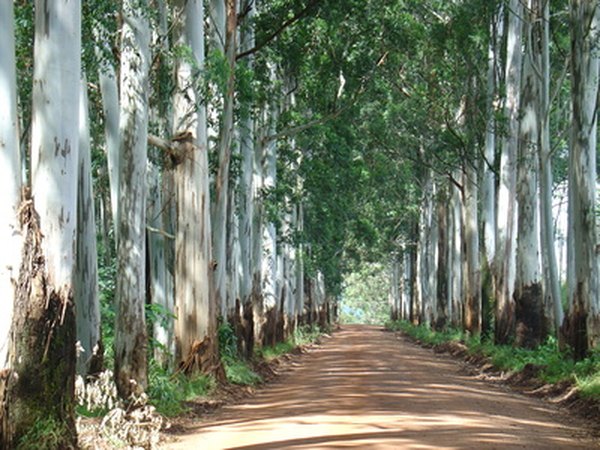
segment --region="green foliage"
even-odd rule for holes
[[[149,403],[156,407],[157,411],[161,414],[170,417],[182,414],[186,411],[185,402],[200,397],[204,397],[208,395],[215,389],[216,385],[214,378],[203,375],[188,377],[182,374],[173,375],[156,364],[152,363],[149,368],[149,383],[147,391],[149,398]]]
[[[108,264],[104,262],[104,258],[99,258],[98,276],[100,309],[101,317],[101,328],[102,340],[105,351],[104,360],[106,367],[111,367],[114,360],[114,351],[113,347],[115,332],[114,333],[115,319],[114,298],[115,294],[117,277],[116,270],[116,264],[113,260]]]
[[[549,337],[546,342],[535,349],[525,349],[507,345],[495,345],[489,340],[476,337],[469,337],[459,330],[450,330],[437,332],[424,325],[415,326],[405,321],[386,322],[386,328],[393,331],[401,331],[418,340],[431,345],[435,345],[453,341],[465,343],[470,354],[487,356],[493,365],[500,370],[515,372],[521,372],[527,365],[532,365],[540,369],[539,377],[543,382],[554,383],[566,380],[574,383],[582,396],[591,398],[600,399],[600,351],[593,352],[590,356],[579,362],[574,362],[569,352],[560,351],[555,337]]]
[[[264,347],[256,350],[256,356],[265,360],[270,361],[293,351],[297,347],[316,342],[322,334],[323,332],[317,325],[306,325],[297,328],[292,336],[282,342],[278,343],[273,346]]]
[[[340,311],[340,322],[346,323],[383,324],[389,314],[388,298],[389,286],[390,282],[388,273],[382,264],[368,263],[364,263],[357,266],[355,270],[345,276],[344,278]]]
[[[385,328],[394,331],[400,331],[424,343],[431,345],[436,345],[445,342],[449,342],[453,341],[457,342],[464,339],[464,333],[457,329],[450,329],[440,332],[433,331],[429,326],[425,325],[416,326],[406,321],[389,321],[385,323]]]
[[[227,90],[227,84],[230,74],[230,67],[226,56],[219,50],[214,49],[208,53],[206,60],[206,78],[209,83],[215,85],[219,94],[224,95]]]
[[[267,361],[270,361],[278,357],[291,352],[296,346],[296,345],[293,339],[288,339],[284,341],[279,343],[278,343],[273,346],[264,347],[257,350],[257,356]]]
[[[231,383],[241,385],[254,385],[259,383],[263,380],[257,373],[253,371],[248,362],[242,359],[239,355],[237,337],[233,328],[230,323],[221,323],[218,329],[219,349],[221,356],[221,360],[224,366],[227,380]]]
[[[65,447],[65,436],[71,436],[71,431],[67,429],[65,423],[56,421],[54,418],[50,417],[44,420],[38,420],[24,436],[19,441],[15,450],[53,450]]]
[[[248,362],[238,359],[223,357],[222,361],[224,365],[227,379],[232,384],[252,386],[262,382],[262,377],[252,370]]]

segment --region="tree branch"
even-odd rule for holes
[[[320,0],[310,0],[306,6],[302,10],[296,14],[291,18],[285,21],[278,29],[273,32],[263,41],[252,48],[247,50],[240,53],[236,56],[236,61],[257,52],[267,45],[272,41],[286,29],[298,21],[305,16],[308,11],[314,6],[320,2]]]

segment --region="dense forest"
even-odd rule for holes
[[[336,321],[345,282],[371,277],[376,290],[387,288],[392,317],[441,330],[450,327],[519,347],[534,348],[551,336],[577,360],[598,348],[600,334],[596,137],[599,64],[599,2],[595,0],[98,0],[17,0],[0,2],[0,212],[0,291],[5,305],[0,320],[0,447],[13,448],[40,422],[53,423],[57,449],[77,447],[75,377],[90,381],[110,368],[120,401],[133,405],[148,389],[150,367],[159,367],[168,374],[224,376],[220,335],[224,326],[231,331],[240,358],[251,358],[259,349],[284,341],[304,325],[325,327]],[[369,317],[347,310],[355,319],[370,321],[382,314],[374,309]]]

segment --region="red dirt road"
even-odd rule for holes
[[[191,433],[168,445],[167,449],[235,449],[239,450],[322,449],[584,449],[600,448],[598,443],[585,432],[583,423],[536,399],[509,392],[465,374],[458,363],[445,356],[436,355],[377,327],[346,326],[304,357],[298,365],[242,404],[228,406],[198,425]]]

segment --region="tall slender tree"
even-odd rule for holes
[[[0,389],[1,443],[3,448],[14,448],[33,426],[43,423],[52,427],[57,446],[61,448],[75,448],[77,444],[74,419],[74,386],[76,359],[75,346],[76,338],[74,286],[75,250],[77,218],[77,177],[79,130],[79,107],[81,60],[81,6],[67,0],[36,1],[35,22],[31,178],[31,196],[20,214],[26,243],[21,263],[17,296],[12,324],[8,371]]]
[[[4,293],[3,308],[4,313],[0,316],[0,369],[5,367],[12,314],[15,297],[15,289],[21,258],[21,247],[20,230],[18,218],[18,209],[20,202],[22,185],[17,110],[17,97],[15,47],[13,2],[1,2],[0,7],[0,104],[4,105],[0,110],[0,189],[3,193],[4,199],[0,204],[0,235],[5,247],[0,254],[0,292]]]
[[[498,192],[498,211],[496,245],[496,258],[494,279],[496,304],[495,317],[495,338],[497,343],[506,343],[514,336],[514,302],[512,296],[514,287],[515,267],[516,209],[516,162],[518,143],[519,111],[520,103],[520,87],[522,67],[522,51],[523,5],[521,0],[511,0],[508,5],[507,35],[505,73],[506,96],[504,109],[507,122],[507,129],[502,141],[501,150],[500,177]]]
[[[148,114],[148,77],[150,64],[149,31],[147,4],[144,0],[123,0],[121,40],[120,81],[120,146],[118,165],[118,197],[119,211],[117,227],[117,272],[115,340],[115,379],[119,395],[126,400],[146,389],[147,382],[147,335],[145,321],[146,281],[146,213],[146,189]]]
[[[600,6],[596,0],[571,0],[570,6],[571,54],[571,69],[572,127],[569,157],[569,214],[572,219],[569,230],[570,235],[569,244],[573,246],[571,253],[574,257],[573,266],[573,278],[568,280],[571,287],[572,295],[569,300],[569,310],[563,326],[563,332],[572,348],[576,358],[581,359],[600,341],[600,307],[598,295],[598,265],[596,229],[596,152],[599,60],[596,47],[599,34],[600,18]]]
[[[172,158],[177,206],[175,270],[176,337],[177,343],[176,353],[180,363],[185,361],[187,370],[200,370],[211,372],[218,359],[216,352],[216,326],[217,308],[210,289],[211,267],[211,246],[210,197],[208,189],[209,174],[208,169],[206,110],[195,81],[204,66],[204,8],[201,0],[180,0],[175,3],[174,45],[191,50],[191,57],[177,59],[176,78],[177,89],[174,100],[173,132],[176,155]],[[196,354],[201,348],[204,356]]]
[[[102,368],[103,351],[100,330],[100,308],[98,292],[98,273],[95,214],[91,167],[91,157],[87,87],[85,76],[81,84],[79,123],[78,194],[77,213],[77,242],[75,284],[75,289],[78,349],[77,372],[82,375],[99,372]]]
[[[526,49],[521,87],[521,113],[517,167],[517,192],[518,214],[516,261],[516,278],[514,294],[516,327],[516,345],[533,348],[541,344],[545,336],[544,306],[541,273],[538,191],[539,163],[538,154],[541,117],[540,105],[541,85],[542,81],[538,74],[542,64],[542,1],[529,0],[525,12],[525,33]]]

